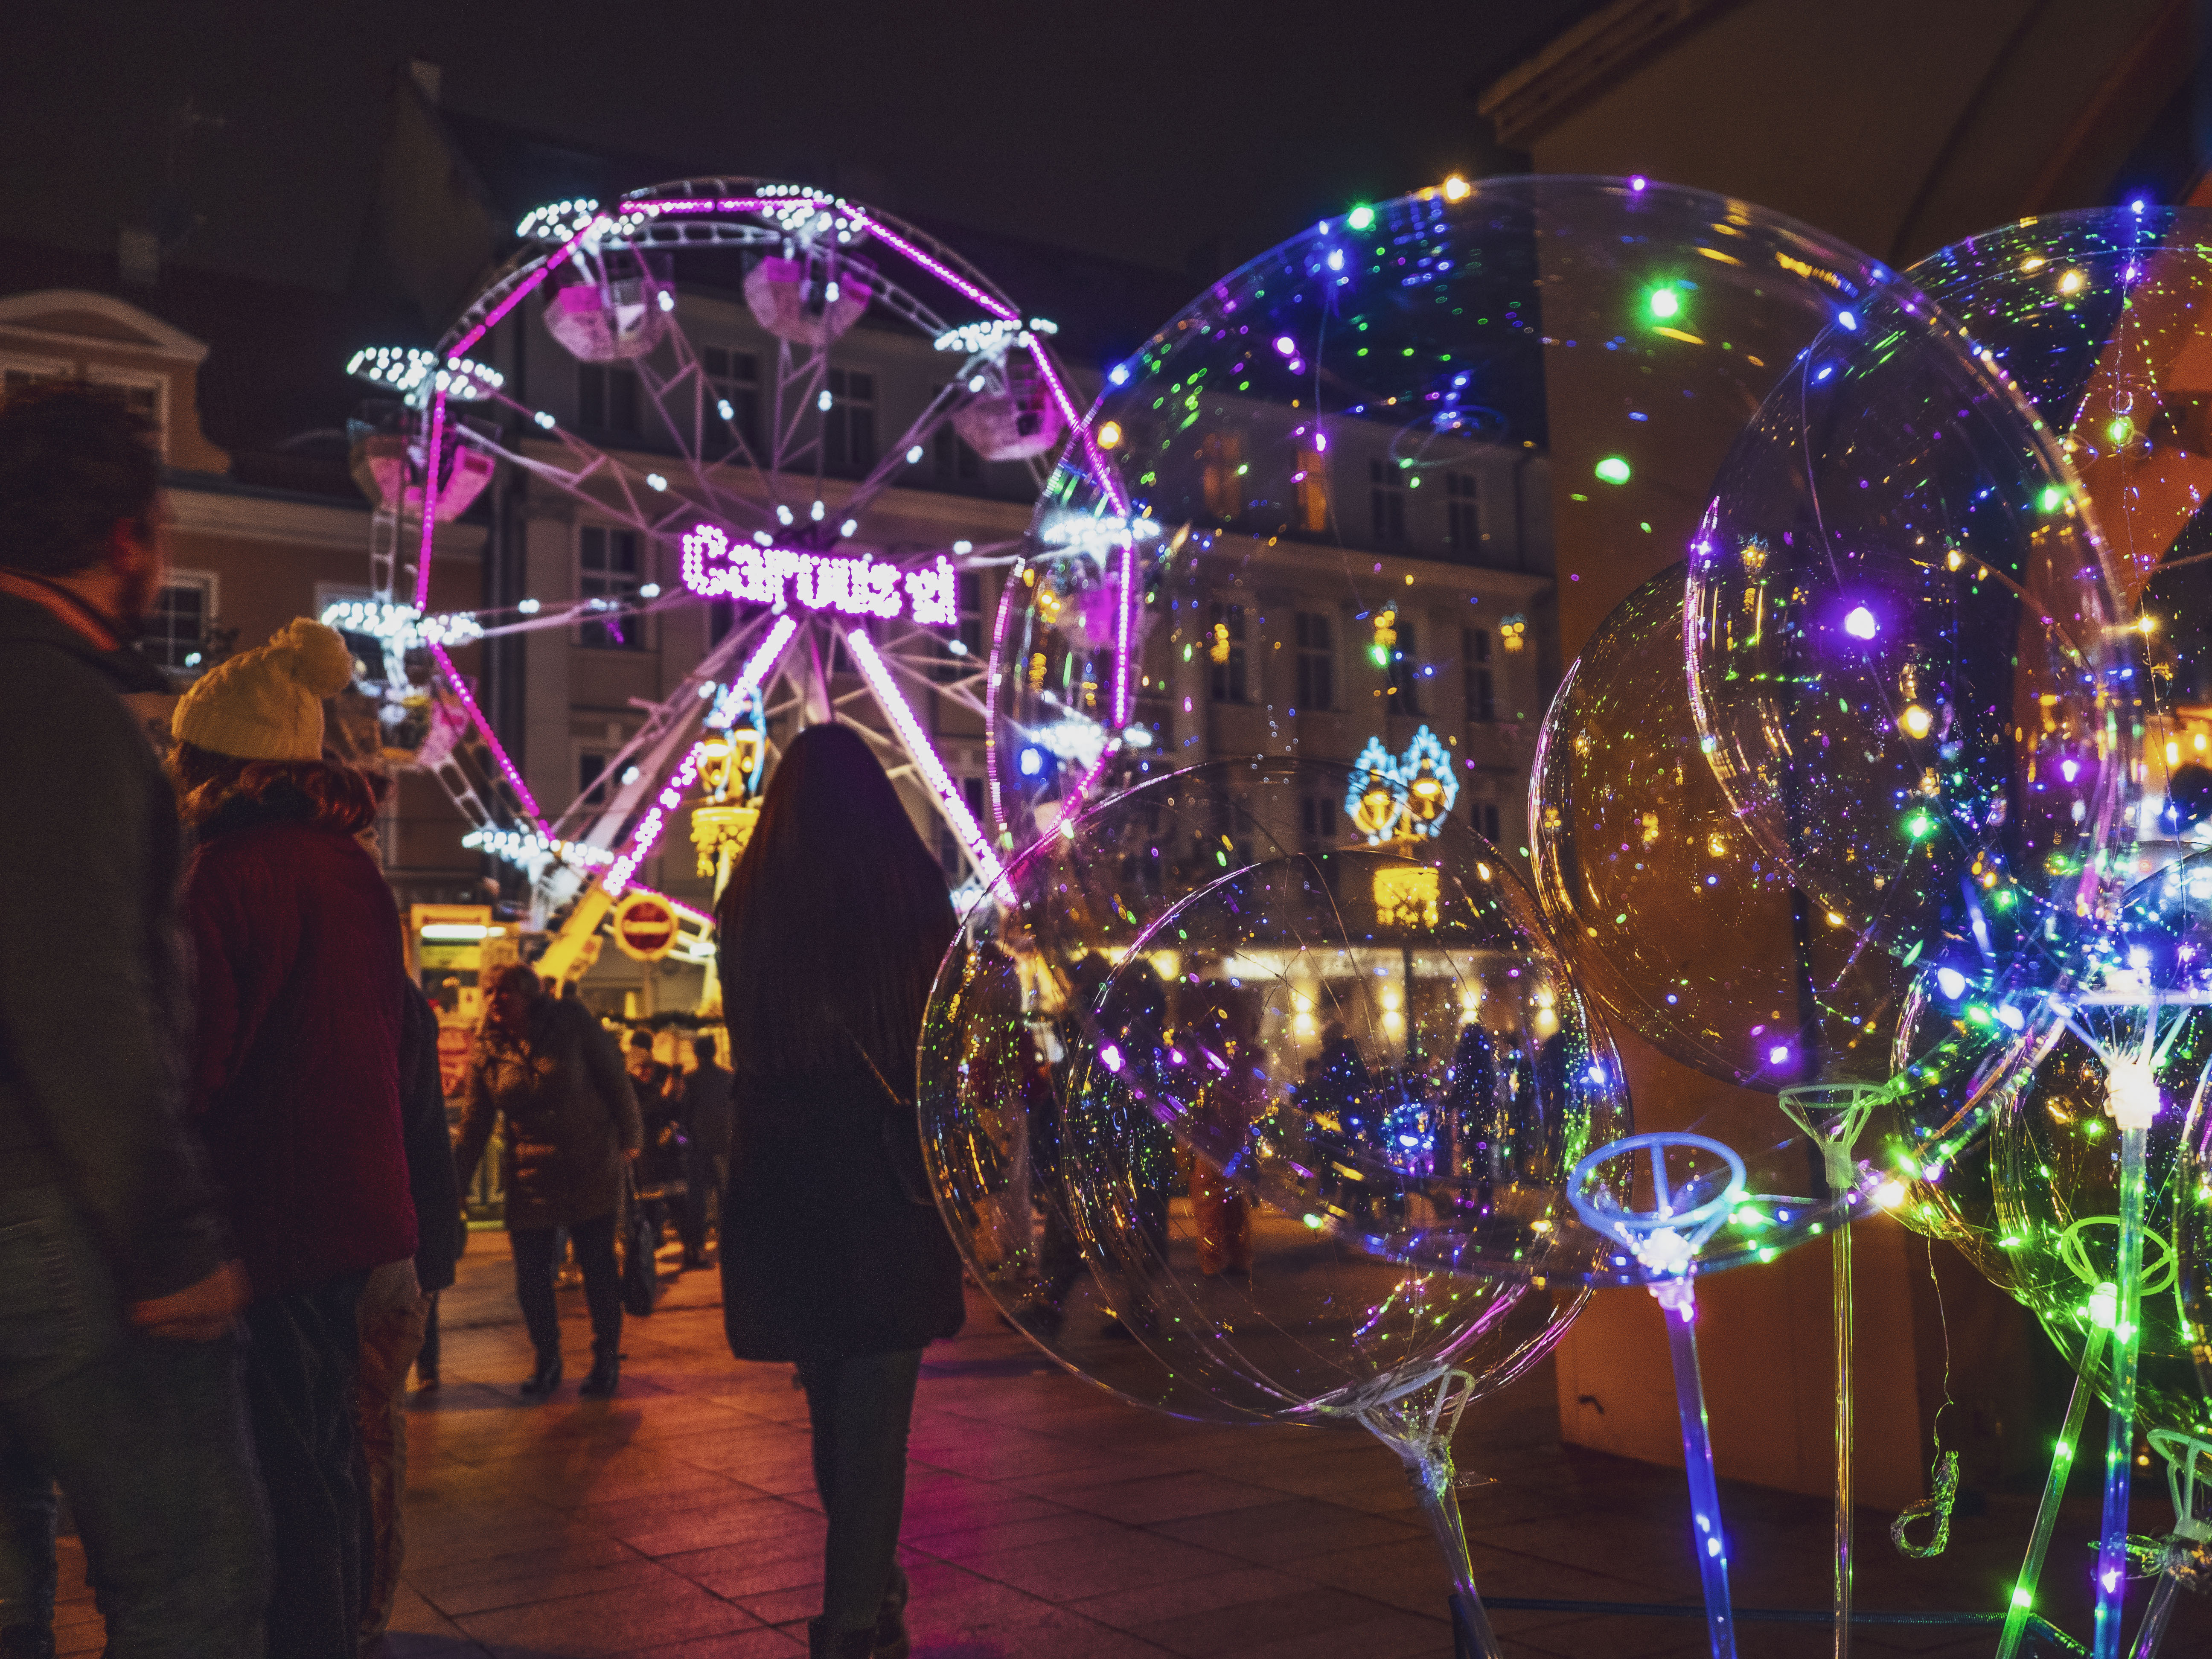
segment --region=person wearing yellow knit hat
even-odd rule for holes
[[[364,774],[322,757],[323,703],[351,678],[350,653],[335,630],[303,618],[206,673],[179,702],[172,722],[180,815],[199,838],[185,879],[185,907],[198,957],[200,1007],[191,1103],[222,1182],[254,1299],[248,1308],[247,1399],[273,1520],[274,1584],[268,1623],[270,1651],[314,1659],[354,1659],[359,1623],[362,1498],[356,1486],[354,1400],[364,1291],[413,1300],[416,1226],[404,1158],[398,1071],[404,973],[399,917],[378,864],[356,838],[374,818],[377,794]]]

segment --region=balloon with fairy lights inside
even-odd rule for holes
[[[1557,1340],[1581,1299],[1578,1277],[1559,1293],[1540,1285],[1553,1237],[1571,1227],[1564,1177],[1589,1146],[1622,1133],[1627,1114],[1617,1061],[1545,939],[1532,904],[1495,850],[1455,818],[1381,847],[1306,849],[1301,803],[1353,785],[1342,765],[1260,759],[1216,763],[1145,783],[1070,820],[1019,860],[970,919],[940,974],[921,1050],[925,1133],[943,1210],[979,1283],[1066,1364],[1148,1405],[1224,1421],[1360,1421],[1407,1459],[1472,1613],[1479,1613],[1452,1495],[1449,1427],[1467,1401],[1517,1376]]]
[[[1807,344],[1888,278],[1880,264],[1825,234],[1739,201],[1638,179],[1551,177],[1462,181],[1333,216],[1217,282],[1108,374],[1104,393],[1039,501],[1022,577],[995,615],[992,789],[1000,821],[1016,845],[1161,763],[1184,764],[1242,730],[1251,747],[1346,762],[1370,731],[1395,756],[1424,722],[1442,736],[1460,783],[1470,781],[1469,726],[1533,714],[1534,642],[1524,584],[1479,573],[1595,580],[1625,552],[1687,546],[1712,476],[1752,414]]]
[[[404,404],[392,430],[364,431],[355,470],[376,496],[370,600],[341,605],[368,686],[402,731],[418,702],[431,736],[420,752],[472,823],[470,841],[529,870],[537,910],[592,919],[628,886],[688,810],[717,867],[738,802],[714,783],[716,733],[751,726],[772,749],[807,722],[836,717],[860,729],[943,820],[945,851],[970,884],[995,877],[1000,858],[981,823],[984,804],[939,757],[927,702],[985,715],[983,616],[1015,544],[948,540],[944,512],[912,489],[947,462],[998,492],[1031,495],[1079,414],[1049,344],[1054,331],[933,236],[872,208],[805,185],[720,177],[648,186],[609,204],[569,199],[532,212],[517,228],[522,246],[470,299],[435,351],[364,350],[350,368]],[[611,648],[652,647],[663,633],[704,637],[704,654],[659,697],[580,795],[543,802],[487,723],[449,653],[463,644],[543,629]],[[427,615],[436,524],[451,519],[501,465],[518,477],[536,522],[572,521],[579,591],[456,617]],[[882,349],[935,365],[909,399],[852,347],[878,331],[906,340]],[[696,956],[704,918],[687,913]]]

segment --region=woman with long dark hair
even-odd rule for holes
[[[772,778],[758,822],[720,904],[720,978],[736,1070],[736,1123],[721,1232],[726,1331],[738,1358],[796,1364],[809,1401],[816,1484],[828,1521],[823,1614],[810,1625],[811,1654],[843,1659],[904,1659],[906,1582],[895,1560],[903,1502],[906,1437],[923,1348],[958,1331],[964,1313],[958,1255],[928,1196],[915,1113],[916,1048],[931,981],[956,927],[944,877],[866,743],[849,727],[829,724],[804,730],[787,748]]]

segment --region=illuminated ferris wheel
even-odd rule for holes
[[[608,206],[577,199],[532,211],[518,228],[526,245],[469,304],[435,352],[362,352],[352,372],[401,392],[417,414],[406,433],[383,438],[372,552],[374,596],[329,618],[383,641],[385,719],[416,728],[419,756],[474,823],[471,841],[526,868],[540,920],[577,897],[619,897],[690,799],[728,793],[731,744],[763,758],[769,727],[845,716],[928,793],[961,850],[969,881],[995,879],[1000,863],[990,835],[936,753],[913,700],[921,691],[990,718],[984,659],[957,633],[962,576],[1019,561],[1022,543],[884,541],[871,514],[949,428],[983,462],[1025,462],[1037,480],[1071,434],[1094,462],[1102,461],[1047,343],[1054,325],[1027,315],[955,253],[924,234],[873,210],[805,186],[717,177],[648,187]],[[714,605],[714,642],[607,763],[605,785],[564,804],[537,801],[447,653],[452,645],[514,632],[584,627],[619,637],[655,612]],[[599,525],[632,533],[677,579],[547,605],[440,617],[428,611],[434,525],[454,516],[502,465],[521,470]],[[617,390],[629,443],[574,429],[476,357],[490,331],[526,306],[604,399]],[[853,372],[833,362],[833,347],[864,320],[933,354],[934,391],[895,440],[878,446],[856,438]],[[770,349],[744,355],[713,343],[714,323],[742,309]],[[392,591],[408,552],[416,562],[411,594]]]

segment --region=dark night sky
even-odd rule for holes
[[[1182,271],[1195,249],[1210,275],[1357,198],[1403,192],[1459,171],[1498,170],[1473,93],[1590,5],[1589,0],[1385,0],[1378,5],[1135,0],[1104,6],[966,0],[950,5],[490,3],[486,0],[13,0],[0,60],[0,210],[33,238],[110,250],[120,222],[149,220],[167,197],[175,222],[204,220],[171,257],[180,262],[337,289],[350,272],[393,75],[410,56],[441,63],[448,107],[565,137],[688,161],[694,168],[805,179],[898,211],[969,223]],[[185,103],[220,122],[178,135]]]

